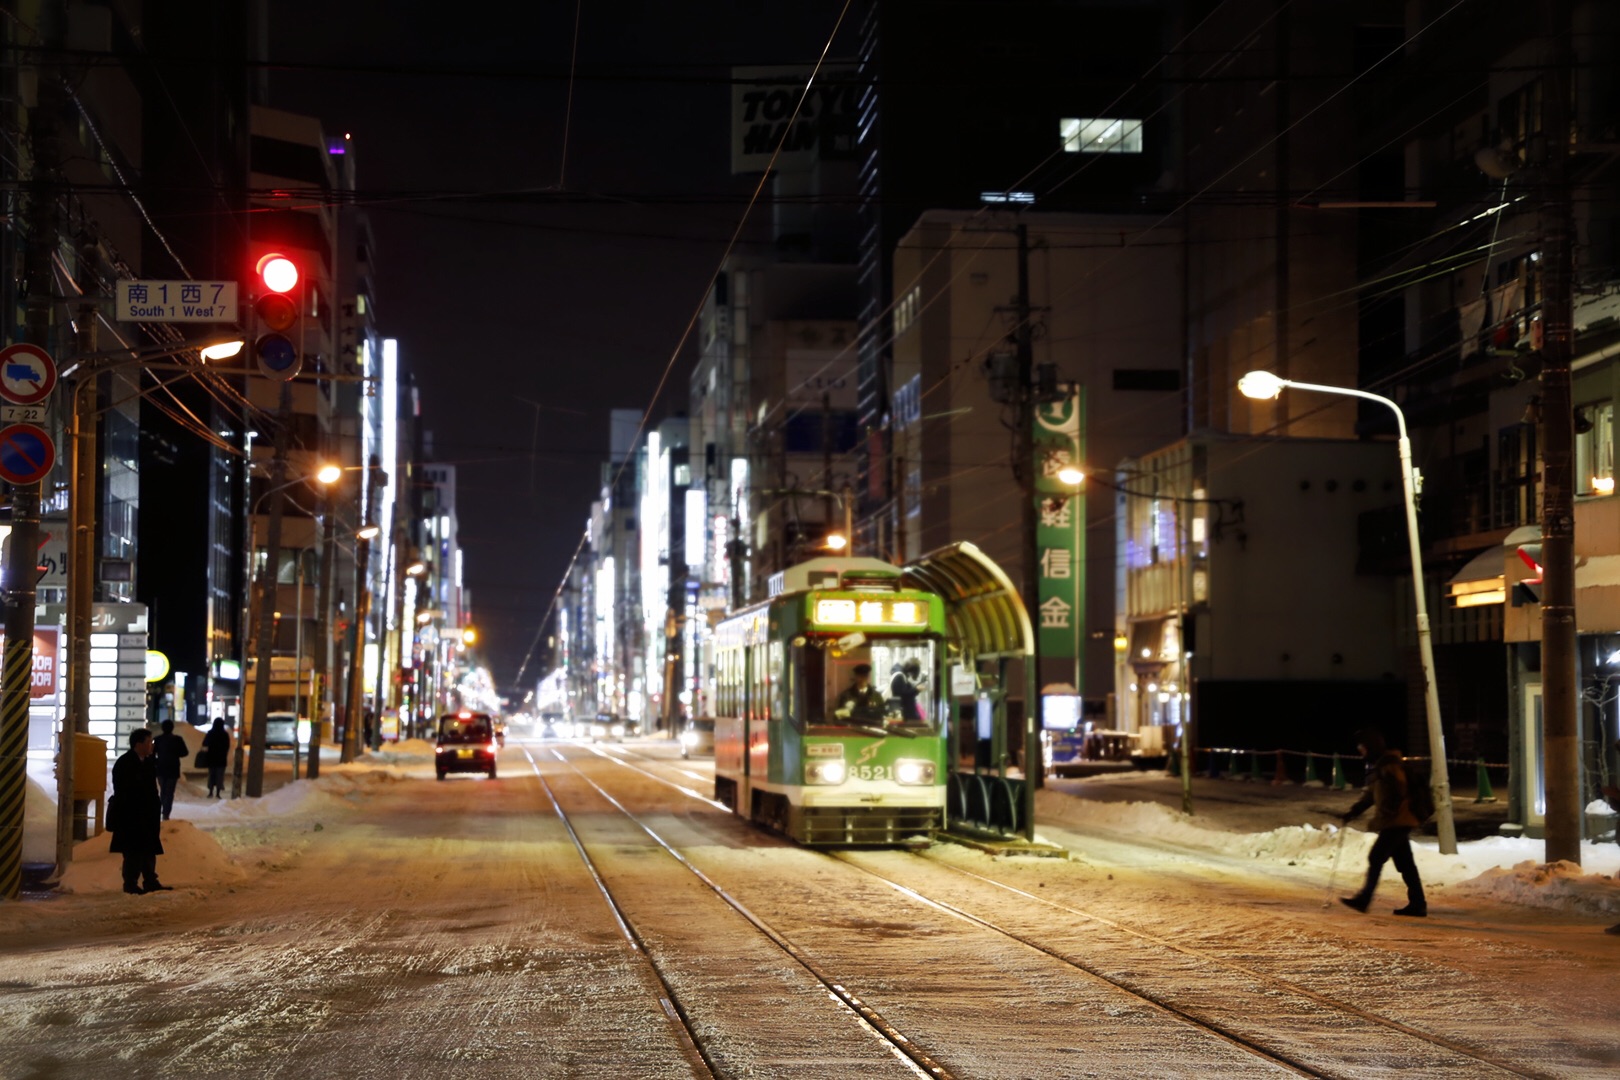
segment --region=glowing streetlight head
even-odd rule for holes
[[[409,576],[419,576],[425,573],[426,569],[426,564],[419,560],[415,561],[405,568],[404,573]]]
[[[380,527],[374,524],[364,526],[356,532],[356,538],[364,540],[370,540],[376,538],[380,533]]]
[[[333,464],[322,465],[315,475],[318,482],[328,485],[335,483],[341,478],[342,472],[341,467]]]
[[[244,340],[233,340],[215,343],[202,347],[199,351],[200,358],[205,362],[228,359],[239,354],[245,345]]]
[[[461,636],[463,644],[468,645],[475,644],[478,638],[477,630],[470,626],[463,629]]]
[[[834,533],[827,536],[825,542],[825,547],[830,550],[837,551],[843,551],[848,545],[848,539],[842,533]]]
[[[1063,483],[1070,486],[1079,486],[1085,480],[1085,473],[1079,469],[1069,466],[1059,470],[1056,477]]]
[[[1263,371],[1251,371],[1238,380],[1238,388],[1244,396],[1255,400],[1276,399],[1282,390],[1290,383],[1271,372]]]

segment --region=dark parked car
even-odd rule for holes
[[[435,759],[436,777],[442,781],[449,772],[484,772],[489,779],[495,779],[497,774],[496,759],[497,749],[494,720],[489,714],[463,711],[440,716]]]
[[[688,759],[694,756],[712,756],[714,752],[714,736],[715,720],[709,717],[687,719],[679,737],[682,759]]]

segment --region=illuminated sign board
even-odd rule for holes
[[[827,599],[815,600],[814,622],[842,625],[867,625],[920,626],[926,624],[928,615],[927,603],[912,600],[854,599]]]

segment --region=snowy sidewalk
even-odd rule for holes
[[[1037,831],[1062,844],[1060,831],[1155,843],[1227,857],[1293,866],[1318,867],[1330,875],[1339,841],[1339,814],[1351,807],[1360,791],[1202,777],[1191,779],[1193,814],[1182,814],[1182,780],[1159,772],[1128,770],[1080,778],[1049,778],[1037,801]],[[1582,862],[1546,864],[1543,840],[1498,835],[1496,827],[1506,820],[1506,803],[1473,803],[1474,791],[1453,791],[1459,842],[1457,855],[1440,855],[1433,831],[1413,838],[1414,853],[1432,901],[1444,906],[1448,899],[1530,907],[1577,917],[1593,916],[1611,922],[1620,914],[1620,846],[1612,841],[1582,843]],[[1373,839],[1362,816],[1348,831],[1338,869],[1362,866]]]

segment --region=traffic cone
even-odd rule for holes
[[[1492,803],[1496,801],[1483,758],[1477,760],[1477,774],[1478,772],[1476,803]]]
[[[1272,786],[1280,786],[1290,782],[1286,769],[1285,762],[1284,750],[1280,748],[1276,750],[1276,771],[1272,782]]]
[[[1260,755],[1258,751],[1250,751],[1250,770],[1249,779],[1254,782],[1259,782],[1261,778],[1259,760]]]
[[[1339,755],[1335,751],[1332,761],[1332,781],[1331,785],[1333,790],[1342,791],[1348,788]]]
[[[1235,778],[1237,773],[1236,760],[1236,750],[1229,750],[1228,753],[1226,775],[1231,778]]]
[[[1306,752],[1306,765],[1304,783],[1307,785],[1314,785],[1320,782],[1316,773],[1315,760],[1315,755],[1311,752]]]

